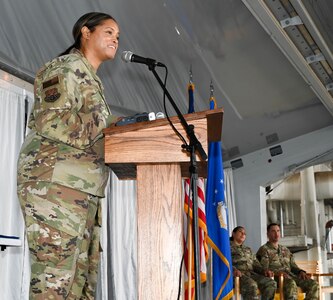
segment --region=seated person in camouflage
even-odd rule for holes
[[[231,239],[231,251],[233,270],[233,276],[240,276],[240,291],[243,299],[258,299],[257,290],[259,288],[263,299],[267,300],[274,299],[274,295],[276,290],[277,285],[275,281],[269,277],[273,275],[271,272],[264,270],[250,248],[243,244],[246,238],[246,233],[245,228],[241,226],[238,226],[234,228]]]
[[[292,254],[289,249],[279,244],[280,234],[280,226],[275,223],[271,223],[267,228],[268,243],[260,247],[257,253],[257,257],[261,264],[265,269],[273,271],[274,273],[275,280],[278,281],[278,277],[282,274],[284,277],[284,282],[283,291],[285,300],[293,299],[297,299],[297,286],[301,287],[306,294],[306,299],[310,299],[312,300],[319,299],[319,287],[317,282],[311,279],[309,275],[303,270],[300,269],[297,265]]]

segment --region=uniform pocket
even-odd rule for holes
[[[80,251],[83,236],[87,220],[88,206],[88,201],[86,194],[47,182],[37,182],[25,185],[26,191],[26,200],[21,201],[24,210],[26,222],[28,242],[30,250],[36,257],[38,261],[47,261],[47,265],[51,267],[59,267],[70,270],[75,263]]]

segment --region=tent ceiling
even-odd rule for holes
[[[40,1],[2,0],[0,24],[0,60],[3,68],[31,80],[38,69],[43,63],[57,55],[72,43],[71,30],[77,18],[88,11],[102,11],[112,14],[120,25],[121,33],[119,53],[116,59],[103,65],[99,72],[105,87],[106,96],[114,113],[118,115],[131,115],[138,112],[163,111],[162,94],[160,87],[147,67],[137,64],[126,64],[120,58],[121,51],[130,50],[136,54],[153,58],[166,64],[169,70],[167,87],[182,112],[187,112],[187,85],[191,67],[195,86],[195,111],[208,109],[211,79],[214,86],[214,93],[219,107],[224,107],[225,112],[222,138],[225,160],[233,158],[327,126],[332,124],[333,99],[326,87],[333,79],[329,72],[332,62],[329,56],[333,47],[333,22],[329,13],[333,11],[332,0],[315,1],[211,0],[207,1],[191,0],[139,0],[95,0],[74,0]],[[325,83],[321,83],[288,33],[293,28],[283,29],[280,24],[279,16],[273,9],[277,2],[292,17],[291,5],[302,19],[311,35],[320,32],[320,39],[316,36],[315,44],[325,56],[328,69]],[[171,116],[175,114],[171,106],[167,105]]]

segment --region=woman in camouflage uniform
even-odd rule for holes
[[[257,292],[258,287],[264,300],[274,299],[274,295],[276,290],[277,285],[275,281],[269,277],[273,274],[264,270],[250,248],[244,245],[244,242],[246,238],[246,233],[245,228],[241,226],[238,226],[233,229],[231,240],[231,251],[233,270],[233,276],[240,276],[240,291],[243,299],[259,299]]]
[[[31,265],[30,299],[94,299],[96,285],[99,256],[99,230],[100,224],[97,213],[100,199],[104,196],[104,191],[108,177],[108,169],[104,162],[103,135],[101,131],[112,123],[112,117],[104,96],[102,84],[96,72],[102,62],[113,59],[118,48],[119,28],[116,22],[110,15],[94,12],[83,15],[73,27],[74,44],[58,57],[47,63],[38,71],[35,81],[35,103],[29,122],[31,130],[22,147],[18,163],[18,193],[25,220],[27,236],[30,251]]]

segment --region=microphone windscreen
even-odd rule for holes
[[[123,51],[121,57],[123,61],[127,62],[131,62],[131,58],[133,54],[131,51]]]

